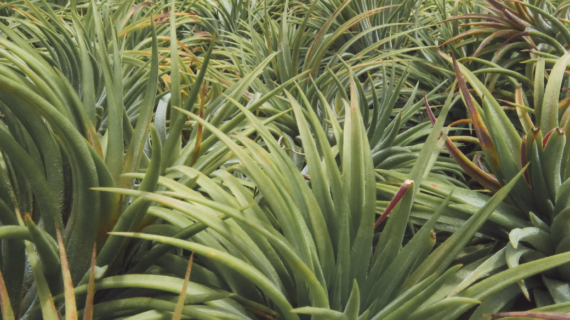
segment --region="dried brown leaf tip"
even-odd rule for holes
[[[78,320],[76,302],[74,291],[73,283],[71,277],[66,253],[61,233],[57,224],[56,225],[56,231],[61,263],[63,279],[64,286],[65,302],[65,312],[66,320]]]
[[[83,320],[93,320],[93,309],[94,301],[95,287],[94,283],[95,279],[96,253],[96,244],[94,244],[92,257],[90,273],[90,277],[88,287],[85,310]]]
[[[2,273],[0,271],[0,303],[3,319],[8,320],[14,320],[15,318],[11,306],[6,286]]]

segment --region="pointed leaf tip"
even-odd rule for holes
[[[426,107],[426,112],[427,112],[430,119],[431,124],[435,126],[436,120],[435,116],[429,105],[427,98],[426,92],[424,90],[423,93],[424,103]]]
[[[499,183],[495,177],[482,170],[470,161],[453,143],[448,136],[445,141],[445,146],[451,156],[460,167],[474,180],[479,183],[484,187],[494,192],[498,191],[501,187]],[[435,117],[424,94],[424,104],[433,126],[435,122]],[[463,85],[466,91],[467,89],[465,82],[463,80]],[[480,140],[481,145],[484,146],[484,142]],[[445,133],[442,129],[440,136]],[[488,141],[490,142],[490,139],[487,134]],[[460,85],[461,88],[461,81],[458,81]],[[480,116],[477,112],[476,117]],[[475,117],[471,116],[474,120]],[[468,98],[471,98],[470,94]],[[494,148],[491,142],[491,146]]]
[[[15,320],[14,314],[11,306],[10,301],[7,290],[2,273],[0,270],[0,305],[3,319],[8,320]]]
[[[93,247],[93,251],[90,272],[90,276],[89,280],[87,297],[83,320],[93,320],[93,311],[95,287],[94,283],[95,279],[96,251],[97,253],[96,246],[96,242]]]
[[[393,198],[390,202],[386,209],[376,222],[374,228],[378,227],[381,223],[391,212],[399,202],[402,199],[409,189],[414,183],[414,181],[412,180],[406,179],[402,184],[400,188],[396,193]]]
[[[59,227],[56,222],[55,226],[60,257],[63,278],[65,301],[65,314],[66,320],[78,320],[76,302],[73,283],[71,277],[65,249],[63,241]]]

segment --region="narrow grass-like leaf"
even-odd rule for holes
[[[39,299],[42,313],[43,319],[48,320],[60,320],[56,310],[52,296],[45,278],[43,272],[40,262],[37,255],[35,251],[34,245],[30,242],[26,242],[26,249],[28,256],[29,261],[32,268],[32,272],[37,289]]]
[[[176,308],[172,317],[172,320],[180,320],[182,314],[182,310],[184,306],[185,302],[187,285],[190,278],[190,276],[194,255],[194,253],[192,253],[189,260],[187,269],[182,290],[177,303]]]
[[[95,290],[95,278],[96,256],[96,243],[93,247],[92,258],[90,270],[90,274],[88,286],[88,290],[86,300],[85,308],[83,318],[83,320],[93,320],[93,310]]]
[[[179,115],[175,120],[171,122],[169,133],[166,142],[162,151],[163,153],[163,160],[161,166],[161,171],[162,173],[177,160],[180,155],[178,149],[180,143],[180,139],[184,123],[187,121],[185,116]],[[200,70],[190,92],[186,98],[182,107],[185,111],[191,111],[200,91],[204,78],[208,69],[208,65],[215,45],[216,36],[213,36],[209,47],[200,66]]]
[[[144,140],[147,136],[153,112],[158,82],[159,61],[158,60],[158,43],[156,29],[154,22],[151,16],[151,26],[152,40],[151,44],[152,50],[150,69],[147,85],[145,90],[144,99],[141,105],[136,126],[135,126],[132,138],[125,156],[125,160],[123,169],[123,173],[132,172],[137,172],[143,155]],[[125,187],[126,184],[119,185]]]
[[[529,262],[499,273],[479,282],[462,292],[460,296],[478,299],[483,299],[494,293],[495,293],[518,281],[529,277],[533,275],[561,265],[570,261],[570,253],[563,253]]]
[[[544,140],[548,139],[542,154],[543,174],[551,199],[555,199],[557,191],[562,183],[561,169],[563,165],[563,153],[567,140],[563,129],[557,128],[552,131],[549,136],[545,136]]]
[[[170,27],[170,61],[171,93],[170,104],[171,102],[170,116],[171,124],[176,123],[179,113],[174,107],[181,108],[182,106],[181,100],[180,75],[180,67],[179,65],[180,61],[178,52],[177,27],[175,12],[176,13],[175,1],[172,1],[170,11],[169,23]],[[180,144],[177,144],[172,152],[179,152]],[[202,84],[198,83],[194,84],[199,86]],[[150,22],[154,25],[154,20]]]
[[[499,162],[495,147],[479,112],[475,106],[473,99],[467,87],[464,77],[454,56],[452,54],[453,65],[459,85],[460,91],[469,113],[477,135],[477,137],[489,164],[493,168],[493,172],[498,172]]]
[[[101,68],[103,72],[107,97],[108,129],[106,133],[107,137],[107,146],[105,154],[105,162],[107,165],[115,183],[119,183],[119,177],[122,171],[123,159],[123,101],[117,97],[117,92],[114,81],[112,69],[107,51],[107,42],[98,7],[94,1],[91,1],[91,9],[93,13],[96,33],[98,42],[98,52],[100,60],[102,63]],[[118,47],[115,41],[115,47]]]
[[[311,315],[321,317],[322,319],[339,320],[348,320],[347,316],[344,314],[340,312],[328,309],[311,307],[300,307],[302,308],[297,308],[292,311],[296,313]]]
[[[413,180],[406,180],[400,187],[398,191],[394,196],[383,213],[382,214],[377,220],[374,226],[376,228],[380,225],[383,220],[386,219],[393,209],[399,202],[413,184]]]
[[[307,251],[306,258],[308,258],[310,248],[315,246],[319,253],[320,266],[316,265],[320,269],[322,265],[331,264],[334,256],[332,246],[324,218],[320,209],[316,204],[313,193],[309,189],[301,175],[298,174],[298,170],[282,148],[277,143],[270,132],[264,127],[262,122],[244,107],[228,96],[227,98],[245,114],[252,125],[264,139],[272,153],[276,155],[273,159],[280,165],[279,169],[273,168],[275,182],[279,183],[283,183],[290,186],[292,195],[284,195],[283,200],[291,203],[291,211],[293,227],[298,232],[303,233],[309,231],[307,222],[301,220],[302,209],[305,205],[308,218],[312,227],[312,231],[315,240],[310,238],[294,239],[299,242],[300,250]],[[259,149],[252,153],[253,158],[258,158],[259,163],[273,164],[267,158],[264,151],[257,145],[241,136],[237,136],[239,140],[251,149]],[[276,173],[280,171],[290,172],[290,174],[285,173],[282,182],[278,182],[279,177]],[[296,206],[292,206],[294,199],[299,202]],[[310,259],[305,261],[311,265]],[[195,114],[191,116],[195,119]]]
[[[460,268],[462,266],[456,266],[451,268],[444,273],[431,285],[419,294],[414,297],[404,304],[399,308],[393,312],[385,316],[383,319],[388,320],[392,320],[405,319],[409,316],[415,311],[436,292],[439,288],[445,284],[448,279],[454,275]]]
[[[17,142],[4,125],[0,125],[0,149],[9,157],[16,168],[25,178],[30,185],[38,202],[37,201],[43,221],[46,224],[45,229],[52,237],[55,237],[55,227],[56,223],[60,228],[63,228],[63,224],[59,210],[57,200],[45,178],[44,174],[30,155]]]
[[[455,145],[448,136],[445,140],[445,147],[452,157],[461,168],[474,180],[479,183],[484,187],[494,192],[498,191],[500,189],[500,185],[496,178],[487,173],[478,167],[465,156]],[[426,110],[431,120],[432,124],[435,124],[436,120],[427,101],[427,99],[424,94],[424,102],[426,106]],[[443,135],[443,129],[442,132]]]
[[[539,58],[536,64],[534,75],[534,86],[533,97],[536,123],[538,124],[542,123],[542,106],[544,98],[545,88],[544,82],[545,74],[545,58]]]
[[[71,279],[67,258],[63,241],[59,229],[56,227],[57,238],[59,250],[63,280],[65,299],[65,314],[66,320],[78,320],[75,295],[73,289],[73,283]]]
[[[338,223],[336,215],[334,211],[334,206],[330,194],[329,188],[326,182],[324,170],[321,163],[314,138],[312,136],[301,108],[297,101],[287,92],[286,92],[288,100],[290,102],[296,117],[304,147],[304,151],[309,169],[309,174],[311,178],[311,182],[316,199],[323,213],[324,212],[330,212],[325,217],[330,235],[338,229]],[[319,130],[321,128],[315,128],[315,131]],[[332,163],[327,163],[327,165],[332,165]],[[311,108],[308,104],[307,109]],[[326,148],[328,146],[322,146]],[[332,272],[330,274],[332,277]]]
[[[435,272],[440,272],[446,269],[449,264],[464,247],[472,236],[480,228],[490,215],[509,193],[515,185],[520,177],[526,169],[526,166],[512,181],[496,193],[487,204],[483,207],[441,245],[429,256],[407,281],[407,287],[414,284]]]
[[[397,299],[399,294],[402,294],[402,286],[406,281],[410,274],[412,274],[416,267],[426,259],[435,244],[435,236],[433,228],[441,215],[447,210],[451,197],[451,193],[441,204],[429,219],[405,246],[397,257],[390,264],[386,270],[375,283],[369,296],[369,301],[373,301],[376,306],[373,313],[381,309],[393,299]],[[381,314],[389,315],[382,310]]]
[[[43,272],[46,278],[47,283],[52,291],[58,293],[61,288],[61,269],[59,257],[57,251],[57,247],[54,242],[54,239],[38,228],[32,220],[30,215],[26,213],[25,221],[26,227],[27,227],[31,238],[36,248],[37,253],[40,258]]]
[[[122,289],[149,289],[158,290],[177,295],[181,295],[184,279],[171,276],[143,274],[132,274],[130,275],[123,275],[107,277],[97,281],[94,286],[95,290]],[[191,282],[187,284],[185,302],[191,304],[198,304],[227,298],[231,296],[231,293],[216,289],[212,289],[206,286]],[[89,284],[78,285],[73,291],[76,296],[84,295],[89,292]],[[58,302],[64,300],[64,295],[55,296],[53,301]]]
[[[521,312],[502,312],[488,315],[484,315],[487,317],[491,317],[492,319],[513,318],[522,318],[527,319],[529,318],[534,319],[557,320],[566,320],[570,319],[570,315],[565,313],[545,312],[519,311]]]
[[[519,154],[520,150],[521,139],[518,133],[499,104],[493,97],[491,93],[475,75],[464,66],[461,64],[454,65],[453,58],[442,52],[438,52],[441,56],[453,65],[457,67],[457,73],[460,73],[471,85],[480,98],[484,101],[483,105],[485,112],[484,119],[496,119],[496,121],[500,121],[501,125],[496,128],[497,132],[505,141],[505,145],[510,153],[511,154]],[[490,166],[496,166],[491,161]]]
[[[558,106],[562,83],[568,63],[570,60],[570,53],[567,53],[559,59],[553,67],[549,77],[549,79],[544,92],[544,99],[541,105],[541,113],[540,117],[541,121],[539,124],[542,132],[548,132],[558,127]],[[565,31],[566,27],[564,27]]]
[[[202,142],[203,129],[202,125],[198,125],[198,129],[197,127],[198,132],[195,139],[195,147],[192,159],[191,158],[190,162],[189,166],[194,166],[199,156]],[[204,116],[204,109],[206,97],[206,87],[205,83],[202,87],[200,99],[200,106],[199,115],[202,119]]]
[[[519,120],[523,129],[523,132],[528,132],[533,126],[532,120],[530,118],[527,111],[521,107],[516,107],[517,114],[519,118]],[[523,85],[519,84],[516,89],[515,92],[515,102],[517,105],[524,106],[525,104],[525,100],[523,97],[523,93],[522,86]]]
[[[405,291],[384,308],[371,319],[374,320],[378,320],[383,319],[384,316],[388,315],[393,312],[399,308],[408,301],[412,299],[422,292],[426,288],[430,286],[438,278],[438,274],[433,274],[411,288]]]
[[[4,280],[4,279],[2,274],[0,270],[0,303],[3,319],[8,320],[15,320],[14,314],[12,308],[8,294],[8,293]]]
[[[404,196],[400,203],[396,206],[381,235],[373,258],[374,262],[369,274],[375,277],[379,277],[389,266],[401,250],[401,244],[408,221],[415,194],[419,189],[423,177],[430,161],[417,161],[411,171],[407,178],[414,181],[414,185],[413,192],[407,192]],[[449,95],[437,121],[429,135],[420,153],[419,158],[428,159],[437,143],[439,137],[447,114],[452,105],[453,95],[453,90]],[[363,285],[365,292],[370,292],[375,284],[371,281]],[[367,301],[367,307],[372,303],[370,297]],[[410,288],[413,284],[406,286],[406,288]],[[453,84],[452,88],[456,87]]]
[[[241,273],[249,279],[268,295],[281,310],[285,319],[298,320],[298,316],[293,313],[293,308],[287,300],[275,286],[257,270],[241,260],[227,253],[210,248],[197,243],[193,243],[185,240],[174,239],[167,237],[135,233],[114,233],[117,235],[127,236],[164,243],[190,250],[198,254],[220,262],[233,268],[237,271]]]
[[[135,199],[121,215],[113,227],[113,232],[120,232],[138,230],[139,227],[151,203],[145,199]],[[159,178],[160,168],[162,156],[160,140],[154,126],[151,125],[150,130],[152,145],[152,150],[151,161],[138,190],[152,192],[156,190]],[[117,256],[124,248],[125,238],[111,235],[107,240],[101,249],[97,258],[97,265],[102,267],[110,264],[115,260]]]

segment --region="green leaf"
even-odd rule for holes
[[[407,193],[393,211],[380,237],[374,257],[374,264],[370,273],[380,275],[389,265],[389,263],[395,259],[400,249],[404,233],[407,226],[409,216],[412,204],[414,200],[415,194],[419,190],[418,186],[421,182],[430,161],[417,161],[414,165],[410,174],[407,178],[411,179],[414,183],[414,187],[412,191]],[[429,135],[419,155],[419,159],[428,159],[432,151],[436,145],[447,114],[452,105],[453,94],[450,93],[442,110],[439,117]],[[414,285],[417,281],[412,284],[405,287],[408,288]],[[368,283],[369,287],[374,284]]]
[[[163,152],[163,160],[161,166],[161,173],[165,173],[163,172],[176,161],[180,155],[179,150],[180,140],[184,124],[187,118],[181,115],[175,118],[171,123],[168,136],[162,152]],[[208,69],[208,65],[215,45],[216,37],[213,36],[209,48],[205,55],[195,82],[193,83],[192,88],[185,100],[182,108],[187,111],[191,111],[192,108],[196,100]],[[174,101],[170,103],[173,105]]]
[[[144,156],[143,150],[144,146],[144,142],[148,134],[156,98],[156,94],[158,83],[158,67],[159,63],[158,58],[158,43],[156,29],[153,20],[151,16],[152,44],[152,52],[149,79],[148,77],[143,103],[142,102],[133,135],[126,153],[123,169],[123,173],[138,171],[141,161]],[[120,184],[119,187],[125,187],[129,184]],[[155,143],[159,143],[157,140]]]
[[[383,319],[389,320],[406,319],[413,313],[437,291],[445,282],[459,270],[461,266],[456,266],[449,269],[427,288],[404,304],[399,308],[384,317]]]
[[[480,98],[484,101],[483,106],[486,107],[485,112],[485,119],[494,119],[500,123],[501,125],[497,127],[498,133],[505,141],[508,150],[504,151],[514,155],[520,154],[521,138],[511,122],[505,113],[489,91],[477,77],[462,64],[458,64],[459,71],[471,85]],[[452,59],[446,54],[439,52],[440,55],[449,62],[452,63]]]
[[[1,272],[0,273],[0,303],[2,314],[3,319],[8,320],[15,320],[14,313],[11,306],[10,301],[10,300],[3,276]]]
[[[182,106],[181,100],[180,75],[180,67],[179,65],[180,61],[178,51],[177,26],[175,12],[176,14],[175,2],[172,0],[170,11],[170,24],[169,22],[170,30],[170,66],[171,88],[171,94],[170,101],[171,105],[170,114],[170,118],[171,124],[176,123],[180,113],[174,108],[181,108]],[[201,81],[195,83],[194,86],[201,87]],[[179,149],[181,144],[177,144],[174,149]],[[151,24],[154,24],[154,20],[151,16]],[[175,153],[175,150],[171,151]]]
[[[34,243],[38,255],[41,261],[42,269],[50,289],[55,293],[59,293],[61,289],[61,266],[54,239],[40,230],[34,223],[29,215],[26,215],[25,219],[25,223],[28,229],[31,239]]]
[[[285,319],[297,320],[300,318],[293,312],[293,308],[277,287],[257,270],[250,265],[239,259],[227,253],[207,247],[197,243],[193,243],[188,241],[159,236],[136,233],[113,233],[119,235],[133,237],[141,239],[156,241],[163,243],[167,243],[171,245],[193,251],[197,254],[217,261],[232,268],[245,276],[263,291],[281,310]]]
[[[536,123],[541,124],[542,122],[542,109],[545,92],[544,80],[545,76],[545,61],[543,58],[539,58],[536,64],[536,68],[534,76],[534,92],[533,90],[534,106]]]
[[[559,59],[553,67],[544,92],[544,98],[542,102],[540,120],[541,118],[540,129],[544,132],[548,132],[558,127],[558,106],[562,83],[568,63],[570,60],[570,53],[567,53]],[[566,27],[564,27],[565,31]]]
[[[117,79],[113,77],[113,71],[109,60],[109,56],[107,50],[107,41],[105,36],[99,11],[95,2],[91,0],[91,9],[93,13],[98,44],[97,46],[99,58],[102,64],[101,68],[103,72],[107,98],[108,128],[106,134],[108,138],[107,146],[105,154],[105,162],[109,169],[115,183],[119,183],[119,177],[122,171],[123,159],[123,146],[124,142],[123,137],[123,104],[122,97],[117,96],[117,87],[121,84],[115,83]],[[117,48],[116,40],[114,47]]]
[[[16,168],[25,178],[30,185],[38,202],[41,216],[45,226],[44,228],[51,236],[55,238],[55,229],[56,223],[59,228],[63,228],[63,224],[57,200],[45,178],[44,174],[27,152],[16,142],[5,126],[6,125],[0,124],[0,150],[2,150],[5,156],[9,157]]]
[[[59,319],[54,303],[53,299],[46,280],[43,274],[42,267],[37,255],[33,244],[29,242],[26,242],[26,249],[28,256],[29,262],[32,268],[32,272],[37,289],[39,299],[42,313],[43,319],[48,320],[57,320]]]
[[[323,319],[340,320],[348,320],[349,318],[344,314],[340,312],[328,309],[311,307],[303,307],[295,309],[294,308],[293,312],[301,314],[305,314],[323,317]]]
[[[65,302],[65,314],[66,320],[78,320],[77,311],[76,301],[75,297],[74,288],[69,269],[67,257],[65,250],[64,245],[60,231],[56,227],[57,236],[61,265],[64,290]]]
[[[344,314],[345,314],[347,319],[350,320],[356,320],[358,319],[360,304],[360,291],[358,287],[358,282],[354,279],[352,290],[345,308]]]
[[[473,298],[476,299],[484,299],[490,295],[499,291],[518,281],[539,273],[561,265],[570,261],[570,253],[564,253],[540,259],[523,264],[492,276],[472,286],[461,293],[460,296]]]
[[[433,229],[439,218],[448,207],[451,197],[451,193],[440,205],[430,218],[405,246],[387,268],[385,272],[381,274],[368,295],[367,301],[371,302],[375,305],[377,309],[381,309],[401,293],[401,288],[408,278],[414,271],[428,256],[435,244],[435,235]]]
[[[121,215],[113,228],[113,232],[138,231],[142,220],[151,204],[147,199],[141,198],[133,201]],[[159,176],[162,154],[160,140],[154,126],[151,125],[152,147],[152,153],[150,165],[139,187],[139,191],[153,192],[156,190]],[[111,235],[106,241],[100,251],[97,258],[97,265],[101,267],[112,263],[123,248],[125,241],[124,237],[120,237]]]
[[[419,280],[421,280],[435,272],[440,273],[447,268],[452,261],[465,246],[471,238],[479,229],[495,209],[506,197],[515,185],[526,169],[526,166],[512,181],[500,190],[473,216],[450,237],[434,251],[410,277],[407,282],[407,286],[413,285]],[[479,297],[472,297],[476,299]]]

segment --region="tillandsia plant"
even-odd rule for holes
[[[506,213],[502,219],[494,219],[493,222],[508,231],[508,244],[490,259],[479,265],[479,272],[489,272],[505,267],[513,268],[542,258],[569,251],[567,234],[568,206],[568,148],[566,142],[568,127],[567,104],[560,97],[568,63],[568,53],[558,59],[549,75],[545,70],[544,60],[534,61],[533,87],[534,108],[529,108],[522,85],[517,85],[514,93],[515,99],[508,104],[515,107],[522,133],[522,137],[518,132],[499,103],[475,74],[448,55],[440,53],[454,67],[462,96],[469,113],[481,150],[474,163],[466,159],[456,159],[463,167],[470,168],[466,172],[476,181],[493,192],[501,185],[513,182],[520,168],[528,167],[523,179],[519,180],[510,192],[509,203],[520,210]],[[543,273],[540,277],[518,282],[519,289],[506,290],[487,306],[486,312],[496,312],[516,301],[517,296],[523,295],[532,302],[526,305],[527,310],[534,307],[536,311],[549,311],[568,312],[568,298],[564,292],[569,288],[568,265],[564,264],[555,270]],[[519,220],[525,217],[528,225],[515,228],[506,220],[513,219]],[[480,104],[473,97],[467,87],[468,82],[479,98]],[[430,186],[425,190],[435,190],[438,186]]]
[[[215,272],[199,280],[203,284],[230,288],[240,296],[255,302],[260,310],[272,314],[276,312],[286,319],[299,319],[308,314],[317,319],[454,319],[496,292],[524,278],[568,261],[570,254],[548,257],[496,275],[470,287],[479,278],[469,273],[458,273],[460,266],[448,267],[488,217],[516,184],[516,180],[502,189],[464,225],[432,252],[435,240],[432,228],[449,203],[449,198],[443,202],[431,219],[407,242],[403,243],[408,224],[408,218],[418,186],[434,161],[417,161],[410,174],[409,189],[394,208],[379,239],[374,240],[376,182],[370,149],[359,112],[356,86],[353,78],[351,82],[350,102],[344,101],[346,110],[344,127],[336,132],[341,136],[340,165],[336,161],[330,143],[304,93],[297,89],[301,102],[285,92],[298,124],[309,175],[304,177],[269,127],[236,100],[231,100],[243,113],[265,143],[259,144],[240,131],[228,136],[195,114],[184,112],[214,134],[239,160],[237,164],[224,166],[208,176],[192,168],[182,166],[171,169],[188,177],[192,183],[184,184],[168,178],[160,178],[159,183],[166,189],[153,193],[124,189],[103,189],[108,191],[135,196],[157,203],[150,212],[163,218],[166,226],[175,226],[179,233],[173,237],[138,233],[113,233],[114,236],[125,236],[162,243],[138,260],[141,270],[155,263],[167,271],[180,273],[188,261],[187,255],[168,254],[170,245],[196,253],[199,264]],[[454,96],[450,94],[433,131],[428,137],[421,156],[426,159],[437,157],[439,152],[434,152],[445,117]],[[198,225],[208,228],[186,240],[179,237],[184,230],[196,229]],[[463,291],[455,297],[445,297],[453,290]],[[334,117],[329,119],[335,128],[341,128]],[[246,179],[236,178],[235,172],[242,174]],[[103,305],[94,312],[106,312]]]
[[[439,67],[439,75],[429,75],[418,61],[432,58],[413,36],[431,40],[430,29],[420,24],[435,19],[432,3],[396,1],[389,4],[378,1],[194,1],[52,2],[23,0],[0,5],[0,236],[1,242],[0,303],[3,319],[227,319],[284,319],[409,320],[477,319],[496,311],[509,294],[540,287],[540,282],[525,279],[570,263],[570,252],[536,255],[543,247],[527,253],[534,260],[517,266],[522,240],[535,244],[526,215],[518,192],[536,173],[525,176],[525,160],[499,174],[483,167],[494,154],[489,150],[473,164],[463,153],[475,139],[440,131],[455,102],[455,84],[445,90],[451,73]],[[504,240],[506,230],[512,230],[512,242],[519,246],[504,264],[509,248],[496,252],[495,240]],[[463,178],[463,172],[479,175],[473,180],[494,192],[490,197],[468,189],[473,184]],[[437,118],[422,108],[428,100],[441,102]],[[539,210],[531,219],[539,229],[550,222]],[[458,163],[440,154],[444,146]],[[458,84],[465,100],[468,94],[461,79]],[[558,137],[552,132],[543,151]],[[547,198],[555,211],[557,197]],[[513,105],[526,105],[523,97]],[[554,308],[564,312],[565,304]]]
[[[517,83],[522,83],[526,91],[532,86],[533,64],[525,63],[531,59],[544,58],[548,69],[567,51],[570,39],[570,32],[568,28],[568,6],[565,2],[557,3],[546,1],[497,1],[493,0],[480,3],[448,3],[441,1],[434,1],[434,5],[439,9],[419,16],[421,23],[426,24],[426,20],[438,26],[431,33],[429,29],[421,29],[413,39],[418,46],[432,46],[452,52],[458,60],[476,75],[485,75],[483,79],[490,92],[501,98],[512,101]],[[428,70],[443,77],[454,77],[454,71],[435,50],[421,48],[421,54],[408,58],[416,61],[417,66],[423,66],[422,71]],[[533,107],[533,102],[530,98],[529,105]]]
[[[238,74],[252,70],[260,73],[261,79],[252,83],[252,87],[261,93],[280,87],[289,88],[293,87],[292,81],[304,79],[299,84],[320,120],[333,115],[342,126],[345,112],[342,100],[348,100],[349,80],[354,75],[360,81],[356,81],[359,107],[372,151],[375,167],[385,169],[404,168],[410,170],[421,149],[423,140],[430,130],[429,125],[418,112],[423,105],[419,88],[421,84],[407,61],[395,58],[399,54],[416,50],[405,37],[423,27],[410,28],[407,22],[409,8],[375,5],[362,1],[335,3],[312,1],[310,7],[287,1],[280,7],[271,3],[252,8],[253,12],[248,21],[243,21],[243,30],[238,33],[224,33],[220,55],[225,55],[231,68]],[[285,133],[284,144],[290,147],[298,133],[292,120],[288,115],[284,115],[274,123]],[[282,112],[289,109],[285,101],[274,99],[256,109],[256,114]],[[212,107],[206,111],[206,117],[217,112],[224,115],[237,109],[226,101],[222,104],[211,103]],[[428,92],[428,97],[442,99],[441,90],[445,83],[438,83]],[[332,140],[339,138],[332,133],[331,121],[321,120],[323,126]],[[460,174],[460,169],[451,161],[440,166]],[[382,37],[387,31],[394,32],[380,40],[370,42],[370,38]],[[322,100],[332,105],[331,111],[322,107]],[[281,20],[272,19],[272,11],[281,14]],[[375,24],[371,27],[361,31],[361,25]],[[225,76],[224,82],[233,83],[234,79]],[[213,125],[219,123],[220,117],[216,116]],[[291,92],[296,99],[301,99],[296,92]],[[260,12],[257,7],[262,7],[264,11]],[[447,161],[442,157],[437,161]],[[260,65],[267,66],[261,70]]]
[[[557,8],[554,3],[543,1],[530,2],[526,1],[504,1],[488,0],[486,6],[480,8],[474,7],[473,12],[454,16],[442,21],[442,23],[458,20],[468,20],[472,22],[459,25],[456,27],[469,27],[469,29],[446,40],[441,46],[456,42],[460,43],[452,46],[456,54],[474,41],[469,38],[474,37],[485,36],[484,40],[475,42],[477,45],[476,49],[472,54],[473,59],[479,54],[487,53],[490,57],[491,51],[482,52],[486,46],[491,45],[495,48],[497,58],[505,52],[518,49],[530,49],[538,55],[550,58],[563,55],[570,44],[570,32],[567,27],[568,17],[568,5],[562,2]]]
[[[94,277],[112,276],[123,272],[131,256],[126,241],[107,236],[110,230],[125,231],[140,230],[150,223],[143,218],[151,203],[96,191],[96,187],[132,187],[136,183],[141,190],[154,191],[163,159],[170,159],[161,153],[164,128],[157,122],[156,132],[150,140],[151,123],[157,100],[168,94],[173,84],[170,63],[179,58],[188,74],[199,73],[194,77],[186,77],[186,88],[180,90],[180,79],[176,79],[178,93],[186,96],[184,107],[194,106],[204,77],[213,46],[204,51],[210,41],[210,32],[197,30],[180,41],[176,40],[178,25],[200,25],[201,19],[195,15],[179,10],[171,4],[127,1],[120,3],[72,3],[63,7],[45,2],[33,3],[25,1],[11,3],[4,7],[10,15],[1,17],[0,62],[1,101],[0,146],[2,157],[0,172],[0,206],[3,244],[2,257],[2,271],[5,280],[2,292],[4,319],[31,318],[57,319],[56,309],[62,304],[51,298],[63,292],[70,282],[79,288]],[[149,276],[127,279],[130,287],[159,287],[166,291],[182,292],[182,278],[153,279]],[[169,125],[170,140],[185,141],[180,119],[176,127]],[[142,182],[121,175],[130,172],[145,168],[147,175]],[[69,276],[61,272],[64,262],[57,253],[65,245]],[[98,251],[95,267],[90,267],[95,243]],[[200,303],[211,298],[207,295],[189,303]],[[57,230],[61,230],[62,242],[57,245]],[[167,48],[170,41],[175,42],[174,51]],[[190,286],[188,292],[195,292],[196,287]]]
[[[77,294],[90,292],[84,314],[89,315],[93,301],[99,302],[96,317],[107,318],[109,314],[149,309],[169,312],[176,292],[188,292],[201,296],[186,300],[188,304],[207,304],[201,308],[185,307],[183,313],[187,316],[210,318],[236,313],[249,316],[251,312],[228,299],[230,292],[190,285],[185,291],[182,280],[161,274],[140,276],[156,263],[155,259],[169,252],[168,247],[149,252],[145,260],[129,268],[132,260],[141,256],[137,251],[148,247],[125,242],[124,237],[112,236],[108,238],[105,232],[138,230],[187,238],[204,230],[208,225],[196,224],[180,230],[152,222],[163,217],[159,208],[151,210],[150,201],[97,192],[96,187],[132,187],[133,177],[121,173],[143,169],[147,171],[138,187],[139,192],[155,191],[158,174],[165,174],[190,186],[196,182],[171,168],[184,164],[191,164],[202,174],[209,174],[233,157],[224,144],[216,144],[218,139],[200,125],[189,136],[184,136],[186,117],[175,112],[178,105],[192,111],[197,97],[201,96],[197,113],[212,120],[225,133],[238,127],[243,135],[254,131],[243,127],[244,114],[232,112],[234,104],[257,79],[275,55],[270,56],[243,78],[228,83],[222,69],[210,69],[214,81],[210,95],[229,87],[224,93],[209,101],[215,107],[226,101],[219,110],[206,106],[207,88],[202,84],[214,46],[210,44],[204,57],[196,58],[197,47],[208,33],[193,32],[180,43],[177,39],[190,23],[198,24],[202,21],[195,14],[176,13],[177,5],[125,2],[119,5],[100,5],[93,2],[61,9],[43,2],[39,5],[29,3],[9,5],[14,17],[5,18],[3,45],[3,132],[1,145],[3,164],[3,230],[7,239],[3,271],[6,279],[3,295],[5,318],[55,318],[63,296],[62,276],[67,290],[74,282]],[[245,95],[252,102],[247,106],[253,112],[300,77],[294,77],[272,91],[256,83],[257,88],[266,94]],[[92,295],[94,289],[143,288],[160,291],[155,300],[133,298],[133,292]],[[262,112],[272,114],[265,122],[276,122],[287,115],[266,105]],[[400,91],[383,102],[385,108],[383,118],[388,119]],[[264,309],[246,298],[239,298],[240,302],[257,313]],[[65,316],[73,319],[73,303],[67,291]],[[57,251],[63,252],[65,246],[69,263],[69,275]],[[243,282],[231,283],[226,288],[233,292],[247,292],[240,288]],[[23,273],[26,254],[22,245],[26,247],[32,274]],[[405,108],[407,117],[411,117],[420,104],[416,103]],[[153,111],[156,130],[149,140],[149,129]],[[213,272],[197,266],[193,274],[209,275]],[[93,242],[98,243],[97,258],[93,261],[91,251]],[[63,233],[61,243],[54,244],[58,228]],[[192,64],[200,68],[197,76],[188,76],[193,73]],[[374,98],[376,116],[381,105]],[[167,40],[171,48],[158,47]],[[19,217],[30,212],[25,221]],[[31,257],[36,249],[39,259]],[[206,282],[217,288],[219,283]],[[87,280],[100,279],[87,285]]]

